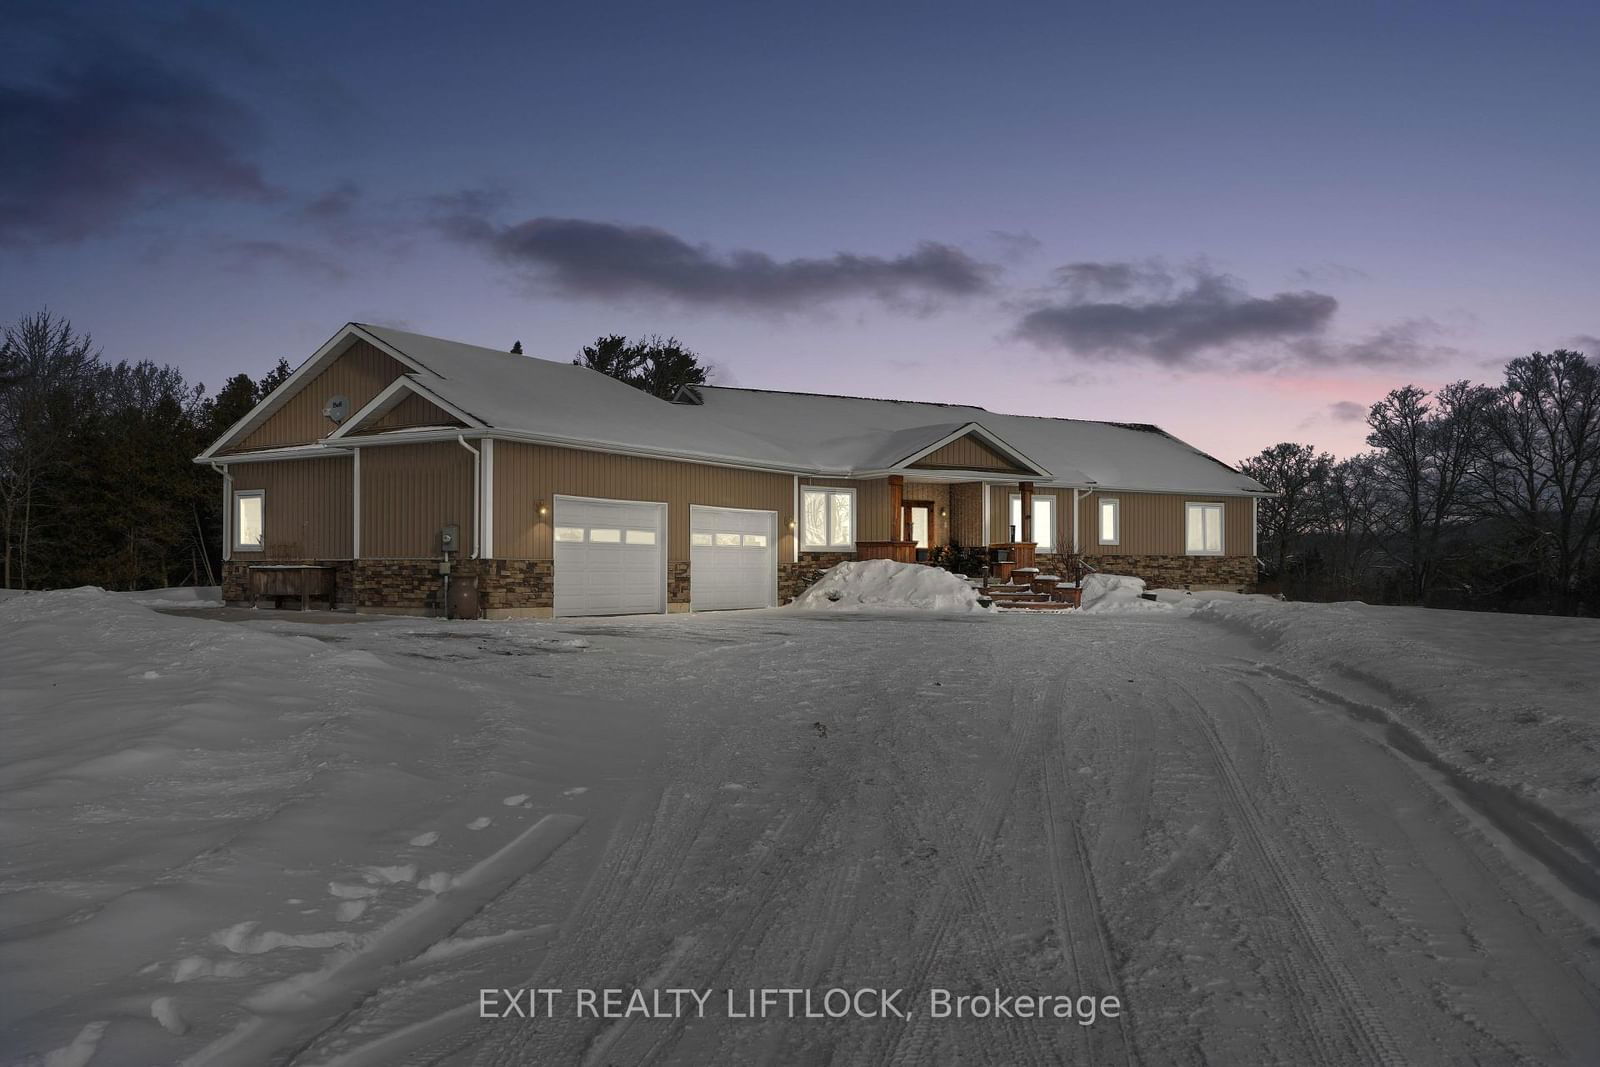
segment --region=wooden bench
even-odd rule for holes
[[[293,597],[300,599],[300,610],[309,610],[311,599],[325,599],[328,610],[334,610],[337,599],[337,570],[331,566],[288,564],[261,564],[248,567],[252,606],[259,607],[260,600],[268,596],[273,599],[275,608],[281,608],[284,598]]]

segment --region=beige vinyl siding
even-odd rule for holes
[[[949,541],[967,547],[986,545],[983,529],[983,484],[976,482],[950,484],[949,488],[950,508]]]
[[[411,392],[391,410],[367,426],[361,427],[362,431],[384,431],[427,426],[436,427],[440,426],[461,427],[464,423],[426,398]]]
[[[998,453],[969,433],[945,445],[935,451],[907,466],[913,468],[989,471],[1026,473],[1019,468],[1014,461]]]
[[[260,490],[264,492],[263,527],[265,545],[262,551],[232,549],[232,557],[237,560],[304,559],[330,560],[349,559],[352,554],[352,459],[347,455],[261,463],[241,463],[229,465],[233,491]]]
[[[792,559],[794,479],[787,475],[497,440],[494,447],[494,548],[496,557],[512,559],[550,559],[553,555],[551,532],[553,499],[556,494],[607,499],[668,503],[668,560],[685,562],[689,557],[689,510],[692,505],[739,508],[778,512],[779,560]],[[542,517],[536,512],[541,501],[549,511]]]
[[[892,527],[889,514],[889,492],[887,480],[883,478],[873,479],[819,478],[801,477],[800,482],[802,487],[809,485],[827,487],[852,488],[856,490],[856,501],[855,536],[857,541],[879,541],[891,539]]]
[[[991,543],[1003,543],[1010,538],[1010,496],[1021,491],[1016,483],[989,485],[990,499]],[[1056,552],[1070,551],[1071,529],[1071,490],[1051,489],[1035,487],[1034,498],[1049,497],[1054,499],[1055,535]]]
[[[1081,494],[1080,513],[1082,551],[1085,556],[1186,556],[1185,503],[1222,503],[1224,511],[1223,555],[1248,557],[1251,553],[1252,499],[1245,497],[1208,495],[1201,493],[1137,493],[1106,490]],[[1100,500],[1112,498],[1120,501],[1120,537],[1117,545],[1098,544],[1098,510]]]
[[[470,555],[474,542],[474,460],[472,454],[454,441],[361,448],[362,558],[410,559],[439,557],[439,531],[448,524],[459,525],[462,555]]]
[[[367,342],[358,340],[303,386],[263,423],[227,451],[235,452],[311,443],[323,438],[339,427],[321,414],[327,401],[333,395],[343,395],[349,399],[349,411],[353,414],[406,371],[406,367]]]

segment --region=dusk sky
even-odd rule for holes
[[[1510,357],[1567,346],[1600,355],[1600,4],[547,4],[7,4],[0,44],[0,315],[8,320],[46,306],[93,334],[110,358],[170,361],[213,390],[227,376],[301,361],[347,320],[366,321],[564,360],[601,333],[675,335],[715,365],[721,384],[969,403],[1024,414],[1152,422],[1231,462],[1286,438],[1345,454],[1361,449],[1365,408],[1394,385],[1494,378]]]

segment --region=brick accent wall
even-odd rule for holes
[[[1106,556],[1093,558],[1090,562],[1102,573],[1124,574],[1142,578],[1150,588],[1181,588],[1192,585],[1253,587],[1259,577],[1254,557],[1244,556]]]
[[[253,563],[288,564],[300,564],[320,566],[330,566],[336,568],[336,586],[337,608],[348,609],[355,603],[354,567],[351,560],[276,559],[268,560],[228,560],[223,563],[222,576],[222,597],[226,604],[252,604],[249,588],[248,567]],[[320,601],[313,602],[320,605]]]

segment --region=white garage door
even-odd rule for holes
[[[561,616],[657,613],[665,611],[665,581],[664,558],[666,535],[665,504],[617,501],[557,496],[555,500],[554,533],[554,614]]]
[[[710,610],[775,606],[776,600],[776,512],[693,506],[690,515],[690,575],[691,607],[695,610]]]

